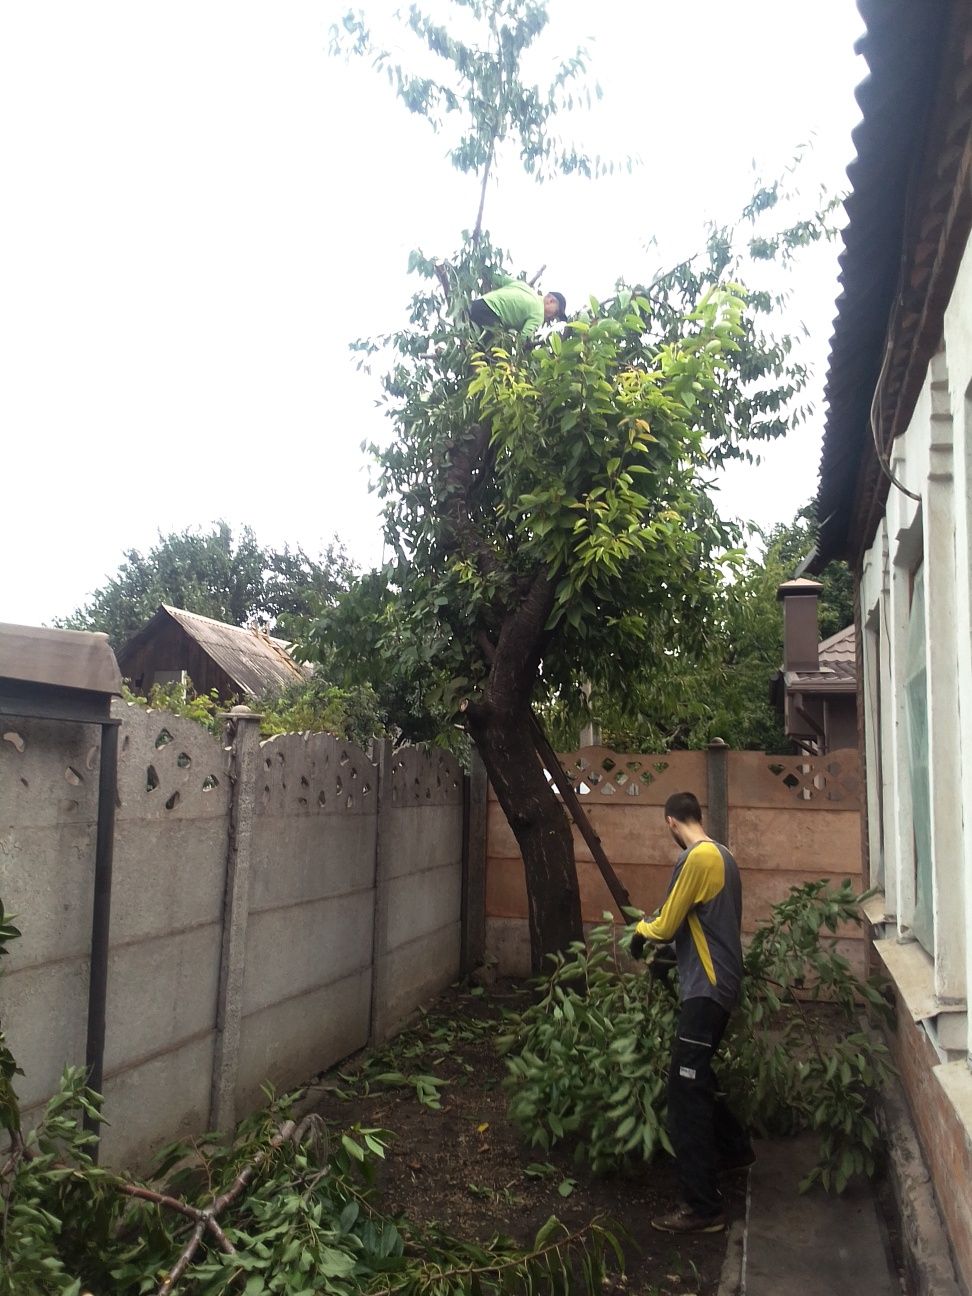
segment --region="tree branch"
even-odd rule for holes
[[[479,206],[472,238],[473,243],[477,243],[481,237],[483,217],[487,186],[494,155],[495,143],[495,135],[490,143],[489,151],[485,166],[481,187]]]
[[[158,1289],[157,1296],[169,1296],[192,1260],[199,1246],[207,1223],[202,1219],[197,1224],[189,1241],[184,1248],[172,1269]]]

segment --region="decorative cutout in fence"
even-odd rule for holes
[[[257,804],[257,812],[275,815],[363,812],[373,803],[377,780],[375,766],[359,748],[325,733],[300,733],[275,736],[261,743]]]
[[[853,749],[842,749],[823,755],[792,756],[745,752],[732,752],[729,759],[730,805],[804,807],[829,805],[832,809],[859,810],[860,774],[858,752]]]
[[[704,785],[697,783],[700,776],[704,779],[703,753],[679,752],[662,755],[641,755],[621,754],[607,748],[593,747],[560,756],[567,777],[580,798],[646,798],[651,791],[651,801],[655,803],[660,784],[665,786],[664,800],[670,792],[698,784],[697,790],[704,801]]]
[[[450,754],[441,750],[425,751],[414,748],[402,748],[393,753],[391,764],[392,804],[398,807],[421,804],[443,804],[452,803],[461,784],[462,770],[457,760]]]
[[[217,739],[191,720],[131,704],[123,712],[118,774],[119,816],[124,819],[164,817],[180,819],[223,814],[228,804],[228,786],[224,776],[226,757]]]

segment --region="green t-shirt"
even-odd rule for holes
[[[507,327],[518,331],[525,337],[532,336],[544,322],[544,311],[542,298],[524,281],[495,274],[495,279],[501,286],[485,294],[483,299]]]

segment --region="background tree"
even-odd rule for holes
[[[410,266],[427,284],[413,299],[408,326],[392,336],[357,345],[363,354],[393,355],[382,391],[395,439],[377,454],[388,539],[394,553],[379,640],[407,676],[430,679],[442,717],[461,718],[480,751],[525,861],[534,966],[582,934],[570,829],[538,755],[532,703],[576,698],[587,681],[606,696],[635,698],[711,658],[715,607],[728,568],[740,561],[736,530],[717,516],[708,489],[712,474],[727,458],[748,454],[751,443],[783,433],[805,376],[786,341],[767,336],[765,322],[777,304],[772,295],[739,288],[735,271],[754,256],[781,255],[822,232],[814,221],[757,240],[754,223],[780,199],[773,187],[761,190],[745,217],[752,234],[741,250],[731,232],[712,228],[704,253],[644,287],[626,285],[532,350],[511,339],[481,355],[479,339],[462,324],[462,307],[506,260],[483,233],[466,239],[444,276],[435,262],[415,252]],[[456,0],[485,26],[481,44],[429,43],[464,86],[470,65],[501,58],[508,85],[518,84],[518,60],[546,24],[546,7],[526,0]],[[496,128],[492,112],[476,96],[453,93],[456,112],[466,112],[480,141]],[[461,170],[492,167],[496,150],[452,157]],[[373,49],[362,18],[345,22],[359,53]],[[546,137],[521,134],[522,156],[529,170]],[[415,78],[388,67],[407,101]],[[563,88],[555,81],[542,100],[555,111]],[[419,35],[430,29],[413,8],[409,26]],[[511,93],[508,111],[517,121],[521,100]],[[423,113],[428,102],[419,94],[408,105]]]
[[[593,720],[605,744],[621,751],[660,752],[675,748],[700,748],[718,735],[733,748],[785,753],[794,751],[794,744],[783,732],[782,718],[770,699],[770,684],[783,663],[783,615],[777,593],[780,583],[792,579],[801,561],[811,552],[816,535],[811,505],[801,508],[792,522],[761,532],[752,529],[763,550],[761,555],[748,552],[713,602],[708,654],[685,663],[674,662],[663,681],[652,680],[647,688],[616,695],[593,692],[570,700],[558,699],[548,709],[551,734],[562,751],[575,745],[580,725]],[[845,562],[832,562],[819,577],[823,586],[818,606],[820,639],[826,638],[854,622],[852,578]]]
[[[335,541],[317,558],[309,557],[302,548],[277,550],[260,546],[252,530],[245,526],[235,539],[230,526],[221,520],[209,531],[186,530],[165,535],[145,555],[134,549],[127,550],[116,574],[74,613],[54,623],[63,628],[104,631],[117,650],[148,620],[163,602],[237,626],[253,625],[272,630],[283,638],[293,638],[351,582],[355,570],[343,548]]]

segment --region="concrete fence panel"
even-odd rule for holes
[[[694,791],[707,811],[706,752],[694,751],[654,755],[619,753],[605,747],[589,747],[561,755],[561,762],[618,876],[636,905],[650,912],[662,902],[672,871],[672,842],[663,822],[662,807],[672,792]],[[525,975],[530,971],[527,896],[523,864],[516,841],[492,789],[487,810],[487,871],[486,876],[487,950],[504,974]],[[604,912],[616,912],[610,893],[576,825],[572,828],[583,919],[588,924],[602,921]]]
[[[285,735],[260,743],[258,717],[241,707],[230,712],[222,741],[184,718],[119,702],[113,711],[120,723],[104,1064],[103,1162],[141,1168],[160,1144],[212,1128],[225,1128],[263,1102],[263,1084],[289,1089],[394,1028],[459,973],[464,878],[469,885],[462,770],[451,756],[385,747],[380,767],[358,748],[325,734]],[[0,1020],[25,1076],[16,1085],[28,1125],[55,1090],[64,1064],[85,1062],[100,748],[99,727],[3,717],[0,727],[0,897],[22,927],[0,984]],[[466,925],[466,944],[483,941]]]
[[[650,913],[664,900],[677,850],[661,816],[665,801],[672,792],[691,790],[698,796],[706,824],[721,822],[742,874],[744,899],[743,930],[750,935],[794,885],[823,878],[835,884],[848,877],[861,884],[857,752],[844,750],[824,757],[768,756],[760,753],[732,752],[715,743],[708,751],[676,752],[663,755],[627,754],[596,746],[561,755],[561,761],[617,875],[636,906]],[[501,808],[491,790],[487,810],[486,919],[488,951],[505,973],[525,975],[530,967],[526,885],[522,857]],[[614,908],[606,886],[575,826],[574,845],[584,922],[596,922]],[[841,931],[841,948],[862,970],[864,945],[859,928]],[[711,789],[718,793],[719,806],[708,804]]]
[[[369,1034],[378,770],[360,749],[323,733],[276,736],[260,745],[256,789],[237,1103],[241,1111],[258,1103],[261,1083],[267,1081],[284,1090],[365,1044]]]
[[[379,1040],[388,1036],[423,1002],[457,977],[460,963],[463,838],[463,809],[462,770],[455,758],[444,752],[407,749],[391,752],[387,743],[382,754],[382,804],[380,814],[378,865],[378,895],[375,932],[376,983],[374,1037]]]
[[[220,960],[230,787],[221,743],[191,720],[128,704],[123,709],[120,736],[104,1067],[105,1115],[101,1152],[109,1163],[136,1161],[141,1149],[205,1128],[208,1123]]]
[[[100,727],[0,716],[0,898],[24,935],[11,945],[2,983],[3,1027],[9,1044],[25,1073],[16,1086],[28,1120],[52,1094],[65,1064],[84,1064],[100,745]]]

